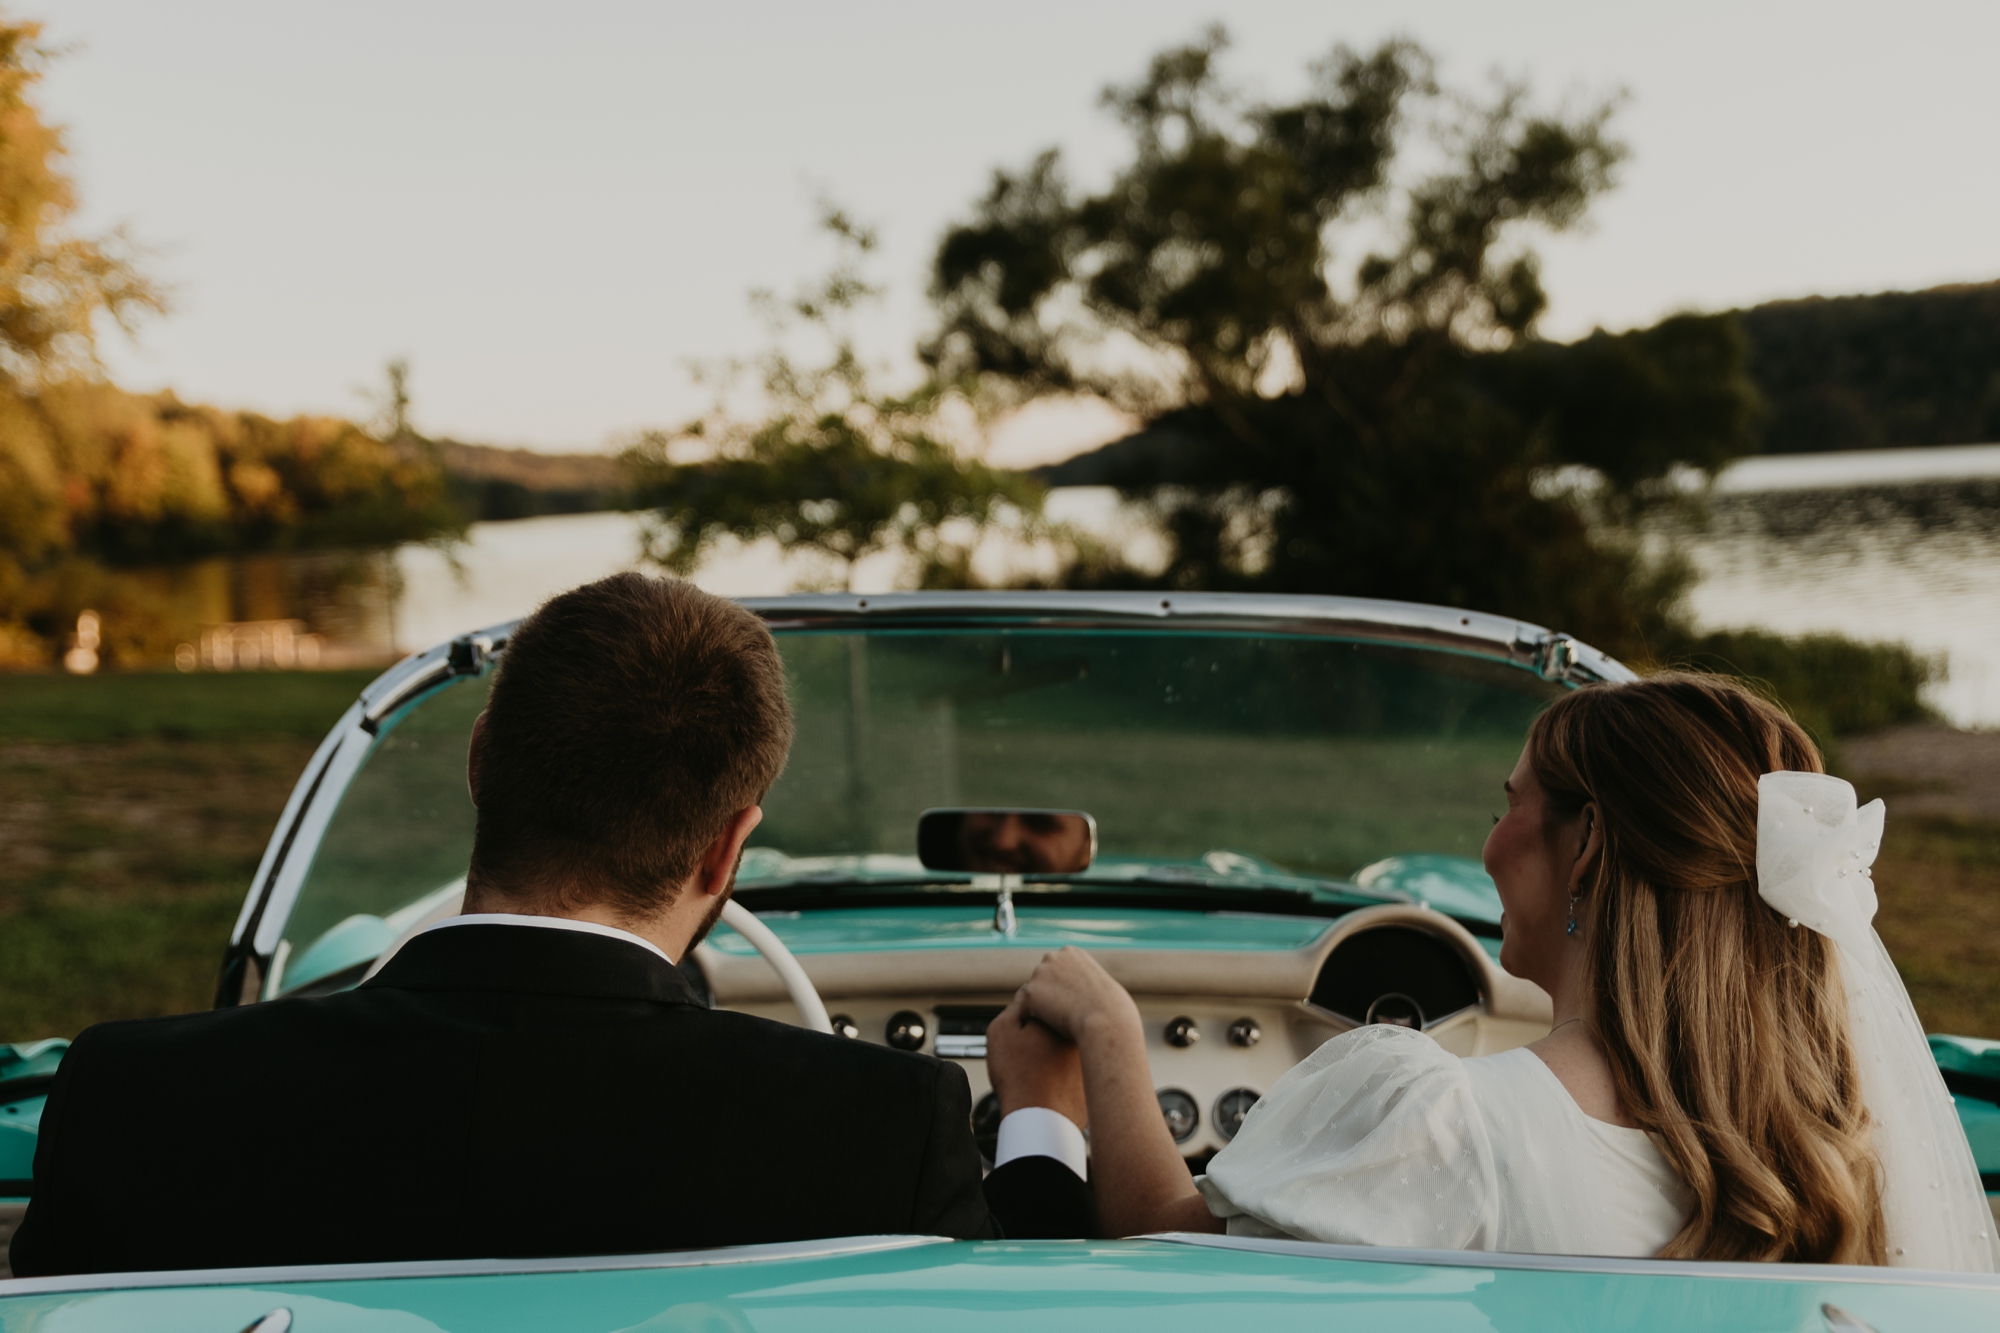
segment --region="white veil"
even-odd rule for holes
[[[1883,1204],[1889,1264],[1914,1268],[1986,1272],[2000,1270],[2000,1240],[1963,1129],[1904,986],[1872,924],[1878,906],[1870,871],[1879,847],[1886,810],[1879,799],[1858,810],[1852,785],[1823,773],[1775,772],[1760,777],[1757,864],[1760,897],[1795,926],[1809,927],[1835,942],[1847,996],[1851,1039],[1883,1175]]]

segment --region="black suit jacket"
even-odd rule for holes
[[[1052,1158],[1023,1158],[981,1180],[964,1071],[943,1061],[704,1007],[674,967],[634,944],[569,930],[469,924],[419,935],[364,987],[344,994],[92,1027],[67,1052],[43,1114],[31,1204],[11,1247],[16,1275],[435,1258],[623,1253],[859,1234],[1086,1235],[1094,1228],[1087,1188]]]

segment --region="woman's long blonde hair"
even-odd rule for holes
[[[1725,678],[1668,672],[1635,682],[1586,687],[1561,699],[1535,721],[1528,744],[1529,764],[1546,794],[1550,820],[1567,819],[1595,801],[1602,826],[1602,853],[1577,906],[1579,928],[1586,930],[1585,991],[1595,998],[1592,1021],[1609,1055],[1621,1101],[1641,1126],[1653,1132],[1695,1199],[1693,1212],[1660,1257],[1858,1263],[1884,1262],[1879,1172],[1849,1039],[1845,998],[1832,945],[1811,929],[1791,926],[1757,896],[1758,777],[1773,770],[1824,771],[1818,747],[1783,711]]]

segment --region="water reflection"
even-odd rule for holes
[[[30,594],[63,629],[74,624],[63,663],[68,671],[93,672],[101,661],[127,671],[172,665],[185,671],[299,667],[368,667],[392,660],[398,651],[396,608],[402,597],[402,573],[393,550],[324,550],[220,556],[154,568],[109,568],[88,560],[69,560],[40,576]]]
[[[1932,703],[1961,726],[2000,726],[2000,476],[1921,483],[1723,493],[1714,498],[1706,526],[1683,535],[1700,577],[1689,598],[1689,610],[1704,628],[1760,628],[1782,633],[1840,632],[1857,638],[1900,641],[1945,658],[1949,677],[1931,688]]]
[[[1948,659],[1949,678],[1933,688],[1933,702],[1959,726],[2000,726],[2000,450],[1906,450],[1885,462],[1881,454],[1757,459],[1724,476],[1701,527],[1679,531],[1700,574],[1688,607],[1703,629],[1758,628],[1784,633],[1839,632],[1861,638],[1899,640]],[[172,570],[134,572],[173,629],[153,657],[170,659],[175,643],[196,643],[202,625],[297,619],[326,642],[322,665],[371,663],[529,612],[545,598],[577,584],[637,565],[641,519],[634,514],[598,513],[475,524],[457,547],[407,546],[392,552],[273,554],[206,560]],[[720,553],[697,576],[704,586],[727,595],[767,595],[790,590],[807,571],[755,546]],[[1073,490],[1052,495],[1050,509],[1122,543],[1135,539],[1129,516]],[[858,571],[857,591],[891,587],[895,562],[884,558]],[[1936,476],[1940,468],[1969,469],[1981,475]],[[1890,465],[1922,480],[1894,481]]]

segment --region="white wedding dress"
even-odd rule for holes
[[[1541,1058],[1526,1048],[1461,1060],[1418,1031],[1379,1024],[1334,1037],[1279,1080],[1197,1182],[1213,1213],[1226,1220],[1230,1234],[1420,1248],[1627,1256],[1654,1256],[1680,1228],[1693,1204],[1690,1194],[1646,1131],[1617,1126],[1586,1116]]]

